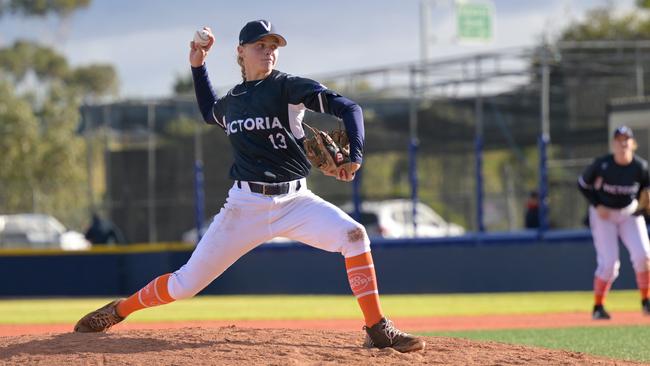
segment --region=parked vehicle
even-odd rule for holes
[[[363,201],[359,221],[365,227],[369,237],[400,238],[414,238],[412,219],[412,201],[407,199],[395,199],[382,201]],[[462,226],[447,222],[430,207],[422,202],[417,203],[417,237],[435,237],[464,235],[465,230]],[[189,243],[197,243],[196,228],[183,232],[182,241]],[[351,202],[339,207],[352,216],[353,207]],[[291,240],[277,236],[268,243],[283,243]],[[201,230],[204,234],[210,223],[207,222]]]
[[[181,239],[184,243],[197,244],[198,240],[197,232],[196,228],[193,228],[184,232]],[[283,243],[292,242],[288,238],[280,237],[276,237],[265,243],[268,244],[279,243]],[[211,220],[207,221],[201,229],[201,235],[204,235],[208,229],[210,224],[211,224]]]
[[[184,243],[195,244],[197,244],[199,238],[197,234],[197,230],[198,229],[194,228],[183,232],[181,239]],[[203,236],[207,230],[209,226],[209,223],[206,223],[201,229],[201,236]]]
[[[447,222],[430,207],[422,202],[417,202],[417,235],[414,235],[413,222],[412,201],[407,199],[392,199],[394,200],[376,201],[363,201],[361,206],[359,222],[364,225],[370,237],[398,238],[427,237],[455,236],[464,234],[465,230],[462,226],[452,223]],[[350,202],[341,206],[341,208],[352,216],[353,207]]]
[[[75,231],[68,230],[55,218],[49,215],[28,213],[26,214],[0,215],[0,248],[54,249],[73,250],[81,250],[90,248],[91,244],[86,240],[83,234]]]

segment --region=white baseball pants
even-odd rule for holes
[[[229,191],[225,205],[215,217],[186,264],[174,273],[169,279],[168,287],[170,295],[177,300],[194,296],[214,280],[243,255],[263,243],[279,236],[302,242],[311,246],[332,252],[340,252],[345,257],[351,257],[370,251],[370,241],[363,226],[337,207],[317,196],[307,188],[305,179],[291,181],[289,193],[281,195],[269,196],[250,192],[247,182],[242,182],[240,189],[235,183]],[[300,190],[296,189],[300,180]]]
[[[595,208],[590,205],[589,212],[590,225],[597,256],[597,268],[594,276],[608,282],[614,281],[618,277],[620,265],[618,241],[619,236],[628,250],[633,267],[636,273],[647,271],[650,265],[650,245],[644,216],[635,216],[631,215],[636,205],[636,200],[631,206],[618,210],[611,210],[608,219],[601,219]]]

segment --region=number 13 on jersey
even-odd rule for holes
[[[272,144],[275,150],[276,149],[286,149],[287,147],[285,136],[281,133],[276,133],[275,135],[271,133],[268,137]]]

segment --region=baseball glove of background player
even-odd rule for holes
[[[337,177],[338,173],[338,168],[344,164],[350,162],[349,151],[349,140],[346,131],[340,128],[328,132],[322,131],[305,124],[313,132],[312,137],[304,139],[304,145],[307,157],[313,166],[317,167],[324,175]]]
[[[645,188],[640,191],[638,200],[638,204],[637,209],[634,214],[637,215],[643,215],[647,216],[650,215],[650,190],[649,188]]]

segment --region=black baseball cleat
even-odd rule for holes
[[[641,304],[642,306],[642,313],[647,316],[650,316],[650,300],[648,299],[644,299]]]
[[[366,332],[366,338],[364,343],[364,347],[369,348],[384,348],[389,347],[403,353],[423,350],[426,344],[424,340],[409,334],[403,332],[397,329],[390,320],[383,318],[380,321],[371,327],[364,326],[363,328]]]
[[[592,319],[595,320],[608,320],[611,318],[610,314],[606,311],[603,305],[594,305],[594,306],[592,314]]]

